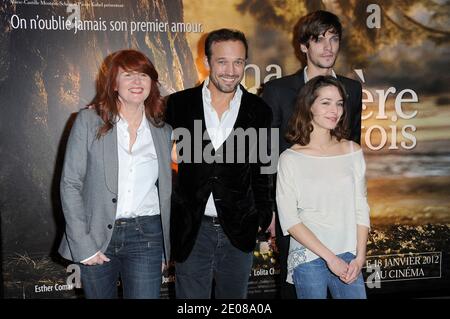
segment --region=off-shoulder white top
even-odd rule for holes
[[[367,200],[364,157],[361,149],[347,154],[323,157],[303,154],[288,148],[281,154],[278,165],[278,171],[276,191],[276,199],[281,227],[285,236],[290,234],[286,231],[296,224],[304,223],[326,247],[337,255],[346,252],[356,253],[357,237],[357,225],[362,225],[370,227],[369,212],[370,211]],[[319,257],[291,237],[288,260],[288,272],[287,281],[292,283],[292,273],[294,268],[300,264],[311,261]]]

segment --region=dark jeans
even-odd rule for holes
[[[111,241],[105,253],[111,260],[100,265],[89,266],[81,264],[81,278],[86,299],[110,299],[119,297],[117,283],[120,276],[123,286],[123,297],[135,299],[156,299],[160,297],[160,293],[163,246],[162,232],[160,216],[145,216],[127,219],[116,220]]]
[[[218,299],[243,299],[247,297],[248,281],[250,274],[252,265],[253,257],[252,253],[245,253],[233,246],[223,231],[220,225],[214,222],[212,218],[204,217],[193,249],[186,261],[175,265],[176,282],[175,286],[176,296],[179,299],[207,299],[211,298],[213,279],[215,280],[214,297]]]

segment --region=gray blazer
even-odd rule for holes
[[[69,136],[62,173],[60,188],[62,206],[66,222],[66,229],[58,251],[62,257],[77,262],[92,256],[98,251],[105,252],[111,239],[115,221],[118,191],[118,167],[117,134],[115,126],[104,136],[99,139],[96,138],[97,131],[103,122],[93,109],[84,109],[79,112]],[[156,127],[149,121],[150,129],[157,153],[159,170],[158,177],[158,187],[165,256],[167,262],[170,257],[170,202],[172,185],[171,158],[171,128],[167,123],[161,128]]]

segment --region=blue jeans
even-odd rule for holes
[[[198,236],[192,251],[186,261],[175,264],[175,284],[176,298],[181,299],[211,299],[213,279],[215,282],[214,297],[217,299],[243,299],[247,297],[248,281],[250,274],[252,265],[253,257],[252,253],[243,252],[232,245],[219,224],[213,222],[212,218],[203,217]]]
[[[365,286],[362,274],[361,272],[357,279],[351,284],[347,284],[343,282],[328,269],[326,262],[321,258],[319,258],[314,260],[297,266],[292,273],[298,299],[327,299],[327,288],[329,289],[332,297],[338,299],[367,299],[366,295]],[[348,263],[356,257],[351,253],[347,252],[339,255],[336,255]]]
[[[154,216],[145,216],[134,218],[116,220],[111,240],[105,254],[111,260],[100,265],[87,266],[81,264],[81,279],[86,299],[111,299],[119,297],[117,284],[120,276],[123,287],[123,297],[133,299],[158,299],[160,296],[161,274],[163,247],[163,241],[160,215]]]

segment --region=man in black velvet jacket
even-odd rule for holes
[[[350,132],[350,139],[359,144],[361,131],[362,93],[361,83],[334,73],[333,69],[339,50],[340,41],[342,37],[342,27],[338,17],[330,12],[319,10],[302,17],[298,22],[294,31],[296,44],[306,59],[306,67],[295,74],[271,81],[264,85],[262,97],[267,104],[272,108],[273,114],[272,127],[280,129],[279,136],[279,149],[280,153],[292,146],[285,139],[288,123],[294,109],[297,96],[301,89],[308,80],[318,75],[331,75],[335,77],[342,83],[346,90],[347,96],[346,110],[349,121],[347,125]],[[286,282],[287,266],[288,260],[289,236],[283,236],[277,217],[276,221],[277,245],[279,249],[280,275],[280,296],[284,299],[296,298],[294,286]]]
[[[206,39],[205,48],[205,62],[211,74],[200,86],[170,95],[167,102],[166,121],[173,127],[178,156],[178,176],[173,190],[171,218],[171,244],[172,258],[175,262],[176,285],[176,298],[211,298],[213,279],[215,283],[214,298],[245,298],[247,294],[248,279],[250,274],[257,234],[266,230],[272,219],[273,194],[272,189],[272,175],[263,173],[267,164],[260,155],[260,148],[267,148],[268,141],[262,136],[270,130],[272,114],[270,108],[258,97],[246,91],[239,83],[243,78],[248,46],[244,34],[236,30],[220,29],[210,33]]]

